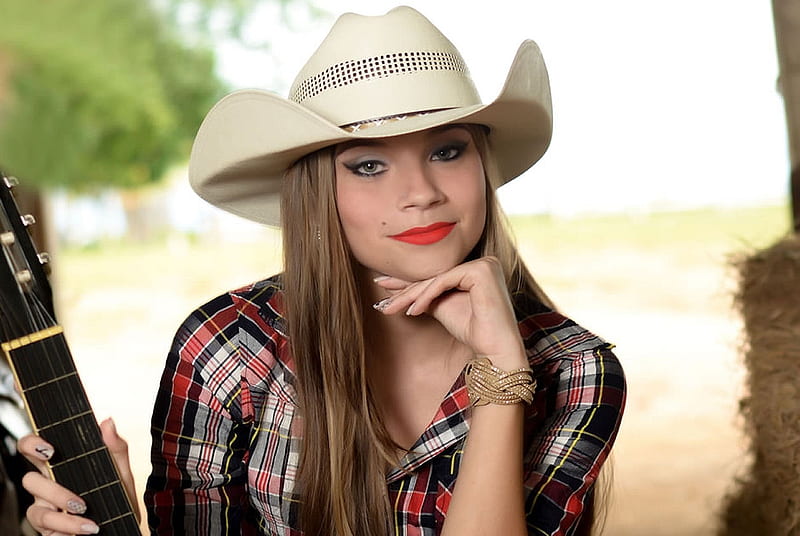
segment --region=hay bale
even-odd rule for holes
[[[744,320],[743,356],[747,371],[747,396],[740,404],[752,459],[748,473],[740,478],[723,506],[720,536],[783,535],[800,535],[800,236],[790,236],[762,251],[735,259],[733,263],[739,275],[739,285],[734,301]]]

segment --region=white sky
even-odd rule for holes
[[[778,73],[770,3],[750,0],[566,0],[406,1],[433,21],[461,50],[485,102],[495,99],[520,41],[532,37],[542,48],[550,75],[554,107],[554,137],[548,153],[532,170],[501,190],[501,199],[508,212],[547,212],[564,215],[581,212],[639,210],[696,206],[756,204],[781,200],[787,195],[789,167],[783,103],[775,87]],[[297,71],[325,36],[334,19],[312,22],[298,20],[292,29],[281,26],[273,9],[266,9],[250,28],[252,38],[270,38],[272,57],[263,52],[249,52],[229,46],[222,49],[222,75],[236,87],[263,87],[285,95]],[[345,11],[381,15],[397,3],[383,0],[317,1],[335,15]]]

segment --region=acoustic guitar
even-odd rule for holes
[[[51,289],[46,273],[47,255],[38,253],[26,228],[34,222],[32,217],[20,215],[12,193],[16,180],[0,173],[0,243],[4,257],[0,264],[0,337],[2,349],[12,370],[35,433],[56,447],[55,453],[48,463],[50,472],[54,480],[81,496],[87,505],[86,516],[98,524],[102,535],[115,536],[140,536],[141,532],[133,508],[110,453],[102,440],[100,430],[78,374],[62,328],[56,320]]]

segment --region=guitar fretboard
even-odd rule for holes
[[[123,485],[116,477],[117,471],[109,451],[103,442],[101,434],[84,389],[78,377],[72,357],[60,326],[56,325],[41,331],[3,343],[2,347],[13,369],[36,433],[58,448],[49,462],[54,479],[83,498],[87,505],[86,515],[100,526],[100,534],[111,536],[141,536],[140,530]]]

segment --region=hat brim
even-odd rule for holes
[[[279,199],[284,172],[297,160],[317,150],[349,140],[398,136],[448,124],[463,123],[482,124],[490,128],[489,138],[498,164],[499,175],[497,187],[518,176],[540,159],[549,145],[552,131],[552,119],[549,84],[541,52],[533,41],[525,41],[519,48],[501,92],[492,103],[442,110],[349,132],[302,106],[270,92],[254,89],[236,91],[221,99],[207,115],[198,132],[192,150],[189,167],[190,183],[198,195],[212,204],[236,215],[272,226],[280,226]]]

